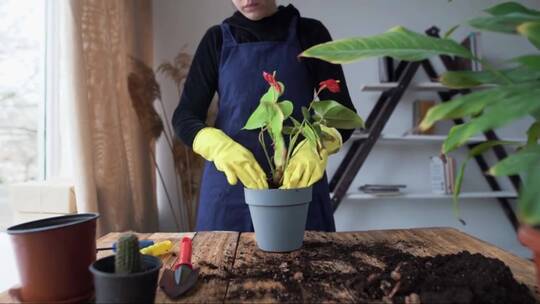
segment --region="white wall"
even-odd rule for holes
[[[452,206],[450,200],[390,200],[344,201],[335,215],[337,227],[339,231],[438,226],[453,226],[520,255],[529,256],[529,252],[520,246],[510,225],[494,199],[461,200],[462,215],[469,225],[463,227],[452,214]],[[446,0],[371,1],[347,0],[334,1],[318,0],[277,1],[284,5],[291,3],[297,7],[303,16],[319,19],[326,25],[334,39],[378,34],[396,25],[401,25],[422,32],[434,24],[443,32],[457,23],[465,24],[466,20],[481,15],[483,9],[503,1],[483,0],[455,0],[450,3]],[[234,11],[229,0],[159,0],[154,2],[155,66],[165,60],[171,60],[184,45],[189,52],[194,52],[200,39],[208,27],[219,23]],[[359,185],[369,183],[406,183],[410,192],[428,192],[429,181],[428,158],[438,153],[440,147],[436,144],[417,145],[409,144],[377,144],[349,190],[354,191]],[[360,114],[366,118],[379,94],[360,92],[362,84],[378,82],[377,61],[373,59],[344,66],[346,77],[352,98]],[[523,39],[508,35],[482,33],[482,47],[486,58],[496,63],[510,56],[529,52],[534,49]],[[399,105],[383,133],[399,135],[411,127],[411,117],[412,101],[419,98],[437,98],[434,94],[426,93],[418,94],[408,93]],[[475,163],[471,162],[465,178],[464,191],[489,190]],[[504,136],[521,137],[529,121],[523,121],[497,131]],[[172,86],[163,86],[164,98],[172,114],[178,99]],[[332,175],[345,151],[330,158],[328,173]],[[163,229],[172,229],[167,209],[162,209]],[[462,25],[453,36],[461,38],[472,30]],[[518,2],[540,10],[540,2],[532,0]],[[463,158],[465,149],[454,154],[458,160]],[[444,132],[449,126],[439,125],[438,132]],[[508,182],[504,181],[505,189],[511,189]],[[421,76],[418,81],[426,79]]]

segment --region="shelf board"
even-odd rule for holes
[[[420,135],[414,134],[399,136],[401,135],[390,135],[382,134],[378,141],[379,142],[408,142],[415,143],[413,142],[422,143],[442,143],[446,139],[447,135]],[[466,142],[471,143],[476,143],[483,142],[487,140],[485,137],[473,137]],[[368,134],[358,132],[354,132],[351,138],[356,139],[367,138]],[[501,138],[501,140],[510,141],[514,141],[520,143],[526,142],[526,139],[522,138]]]
[[[460,90],[464,89],[453,89],[446,86],[438,82],[420,82],[416,83],[411,83],[409,87],[411,90],[422,91],[437,91]],[[382,83],[366,84],[361,87],[361,91],[368,92],[376,92],[383,91],[399,87],[397,82],[389,82],[387,83]],[[492,88],[497,86],[493,85],[486,84],[484,85],[480,85],[476,87],[472,88],[474,90]]]
[[[350,193],[346,195],[346,199],[362,200],[375,199],[384,199],[388,200],[399,199],[452,199],[452,195],[448,194],[422,193],[404,193],[397,195],[386,196],[382,195],[376,195],[364,193]],[[512,191],[493,191],[489,192],[465,192],[460,194],[461,199],[488,198],[517,198],[517,193]]]

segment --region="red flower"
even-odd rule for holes
[[[330,92],[335,93],[341,92],[340,91],[339,80],[330,79],[320,82],[319,92],[325,88],[327,88]]]
[[[281,87],[275,78],[275,72],[272,74],[263,71],[263,77],[267,82],[269,84],[274,87],[275,90],[279,93],[281,93]]]

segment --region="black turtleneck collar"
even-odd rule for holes
[[[291,19],[295,16],[300,16],[299,11],[290,3],[287,7],[279,6],[277,11],[272,15],[256,21],[251,20],[245,17],[241,12],[237,11],[230,17],[223,21],[234,27],[251,33],[257,36],[265,36],[269,33],[281,32],[286,29],[287,29]]]

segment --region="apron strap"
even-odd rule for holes
[[[297,41],[297,31],[298,17],[294,15],[290,22],[288,30],[287,42],[294,42],[296,39]]]
[[[237,44],[237,42],[231,32],[229,24],[223,22],[220,27],[221,27],[223,39],[223,45],[230,46],[238,45]]]

